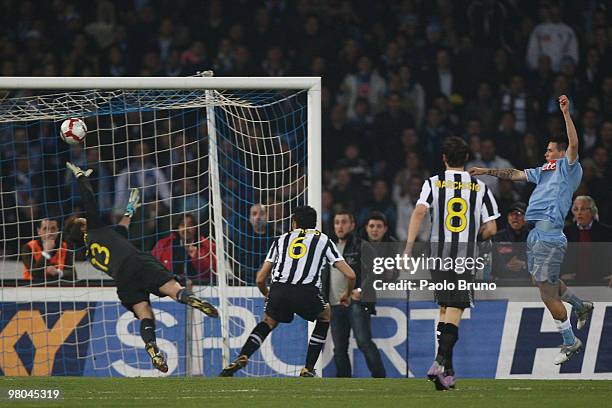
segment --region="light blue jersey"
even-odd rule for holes
[[[582,177],[582,168],[577,158],[573,164],[569,164],[567,156],[556,160],[552,160],[540,167],[532,169],[525,169],[527,180],[537,185],[530,198],[525,218],[528,221],[534,221],[543,220],[550,221],[556,228],[563,229],[565,219],[572,204],[572,197],[579,185]]]

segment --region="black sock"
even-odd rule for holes
[[[438,322],[436,330],[436,338],[437,342],[439,342],[442,329],[442,327],[447,323],[442,322]]]
[[[272,329],[264,322],[260,322],[253,330],[245,343],[240,351],[239,355],[246,355],[249,357],[259,348],[265,339]]]
[[[177,301],[180,303],[187,304],[188,297],[194,295],[193,292],[185,288],[184,288],[180,290],[179,290],[176,297],[177,297]]]
[[[453,348],[458,339],[458,327],[451,323],[446,323],[441,329],[439,344],[438,353],[436,360],[440,364],[444,365],[445,369],[449,370],[453,370],[452,359],[452,354]]]
[[[140,321],[140,333],[143,340],[145,344],[156,341],[155,326],[155,320],[153,319],[145,318]]]
[[[329,322],[317,321],[314,329],[310,338],[307,352],[306,363],[306,368],[310,371],[312,371],[319,356],[326,339],[329,326]]]

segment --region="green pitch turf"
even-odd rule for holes
[[[551,381],[521,380],[460,380],[456,391],[436,392],[432,384],[423,379],[363,379],[237,378],[135,378],[127,379],[70,377],[32,378],[0,377],[0,389],[3,395],[0,405],[43,407],[51,406],[58,407],[98,408],[107,407],[163,407],[176,408],[199,407],[341,407],[345,408],[360,407],[386,408],[391,407],[476,407],[499,408],[503,407],[572,408],[612,406],[612,381],[600,381],[557,380]],[[55,402],[32,401],[10,402],[5,399],[8,388],[15,389],[61,389],[64,400]]]

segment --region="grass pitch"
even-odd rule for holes
[[[539,407],[570,408],[608,406],[612,400],[612,381],[555,380],[551,381],[523,380],[486,380],[460,379],[455,391],[435,392],[433,384],[423,379],[353,379],[251,378],[122,378],[44,377],[32,378],[0,377],[1,405],[41,407],[179,407],[335,407],[427,407],[446,406],[454,408],[469,407],[502,408]],[[57,401],[7,401],[6,394],[7,389],[60,389],[64,399]]]

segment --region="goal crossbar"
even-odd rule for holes
[[[43,89],[47,90],[58,89],[64,90],[87,89],[104,89],[108,90],[115,89],[307,89],[313,91],[320,91],[321,77],[0,77],[0,89]]]

